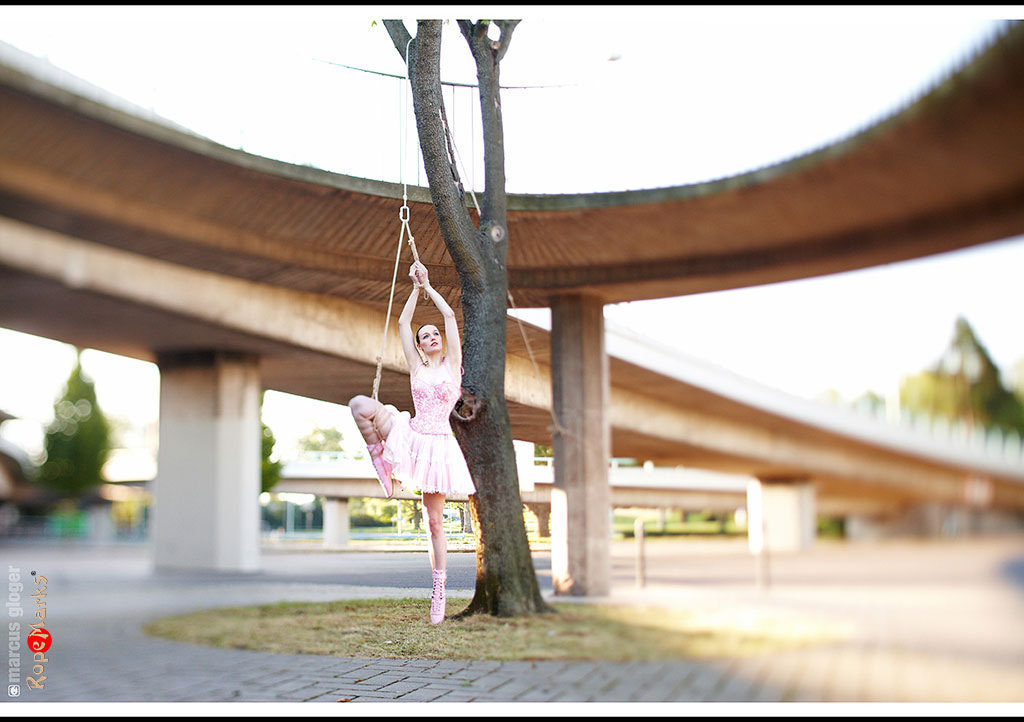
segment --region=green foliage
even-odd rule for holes
[[[300,449],[308,451],[342,451],[343,436],[341,431],[333,427],[327,428],[315,427],[312,431],[298,440],[297,444]]]
[[[354,526],[386,526],[394,523],[396,514],[396,506],[402,502],[398,500],[392,500],[373,498],[351,498],[349,502],[350,523]]]
[[[419,501],[411,500],[399,500],[399,513],[401,516],[404,524],[410,525],[413,529],[418,530],[421,528],[422,518],[422,507]]]
[[[276,440],[272,430],[266,424],[261,421],[261,492],[269,492],[277,484],[281,477],[282,463],[271,459]],[[261,398],[261,408],[265,397],[265,391]]]
[[[111,450],[111,427],[97,402],[94,384],[82,371],[80,351],[75,364],[61,395],[54,405],[54,420],[47,428],[44,441],[45,458],[39,470],[39,481],[66,498],[78,498],[103,482],[101,472]]]
[[[874,411],[884,410],[886,403],[885,399],[879,394],[873,391],[868,391],[860,396],[854,403],[859,407],[867,407]]]
[[[277,484],[281,477],[282,462],[270,459],[276,440],[271,429],[265,424],[261,422],[261,492],[269,492]]]
[[[822,517],[818,517],[817,522],[817,535],[824,538],[841,539],[845,537],[845,518]]]
[[[999,369],[967,321],[962,317],[957,319],[951,344],[933,368],[907,378],[901,386],[900,395],[901,405],[912,411],[941,417],[951,421],[961,420],[972,426],[1011,431],[1024,435],[1024,403],[1018,395],[1003,385]]]
[[[350,516],[350,525],[357,528],[380,527],[391,526],[390,522],[384,521],[377,517],[364,513],[352,513]]]
[[[1024,399],[1024,358],[1020,358],[1013,366],[1011,371],[1014,379],[1013,390],[1019,398]]]
[[[905,379],[900,388],[900,402],[902,406],[911,410],[945,418],[951,420],[961,417],[961,395],[953,381],[932,370],[926,370]]]
[[[662,530],[658,515],[658,511],[654,509],[623,509],[613,515],[613,533],[627,539],[633,539],[635,532],[634,522],[638,518],[643,520],[645,537],[668,537],[688,535],[702,536],[746,534],[746,528],[738,526],[732,513],[723,515],[708,511],[683,512],[677,509],[666,510],[665,524]]]

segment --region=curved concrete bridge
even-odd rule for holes
[[[607,459],[615,455],[749,474],[759,480],[764,511],[784,506],[795,519],[813,519],[814,498],[875,499],[897,512],[922,502],[992,508],[1018,513],[1024,508],[1024,473],[1018,460],[967,453],[859,422],[831,418],[821,408],[743,387],[635,339],[606,337],[602,304],[743,286],[818,275],[932,254],[1024,234],[1024,26],[1015,22],[969,63],[888,119],[842,142],[778,165],[709,183],[621,193],[511,197],[509,280],[517,306],[551,306],[553,332],[526,325],[527,347],[510,319],[505,385],[516,438],[551,444],[551,410],[573,434],[553,439],[557,456],[553,524],[564,531],[567,567],[554,572],[560,592],[599,594],[607,587],[607,555],[602,550],[609,498]],[[161,368],[161,442],[154,514],[155,553],[159,565],[245,570],[258,568],[256,497],[258,393],[267,388],[340,403],[371,386],[391,277],[401,187],[268,160],[221,146],[131,107],[6,46],[0,63],[0,326],[155,362]],[[458,284],[432,216],[426,188],[411,190],[417,245],[437,288],[459,309]],[[386,348],[380,397],[410,409],[408,383],[396,330]],[[212,500],[200,509],[191,500],[199,494]]]

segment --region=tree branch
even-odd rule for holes
[[[496,61],[500,63],[508,49],[514,29],[522,21],[518,20],[496,20],[495,24],[500,28],[499,43],[495,57]]]
[[[403,20],[383,20],[384,25],[391,38],[394,45],[405,63],[409,62],[406,56],[406,52],[411,36],[404,24]]]
[[[507,198],[505,190],[505,166],[502,117],[500,103],[499,55],[503,54],[511,38],[511,32],[519,21],[499,21],[502,34],[500,41],[492,41],[487,35],[488,22],[482,21],[475,24],[461,19],[458,23],[476,63],[484,141],[485,190],[481,212],[481,228],[486,229],[493,240],[502,243],[507,242]]]
[[[462,33],[473,50],[474,44],[489,45],[493,53],[495,62],[500,63],[508,49],[514,29],[522,20],[497,20],[493,21],[500,31],[498,41],[491,41],[487,36],[487,29],[489,22],[482,21],[475,24],[467,20],[458,20],[457,22]]]
[[[472,47],[472,37],[474,29],[474,25],[468,20],[456,20],[461,32]]]
[[[481,261],[477,248],[466,240],[474,237],[477,231],[466,207],[464,195],[458,188],[452,175],[441,114],[443,101],[440,82],[440,44],[442,23],[438,20],[419,20],[417,34],[410,50],[413,56],[409,68],[414,108],[424,165],[439,226],[450,255],[463,281],[479,285],[482,281]],[[400,27],[394,28],[399,41],[403,38]]]

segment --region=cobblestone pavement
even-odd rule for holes
[[[835,630],[837,640],[769,654],[713,660],[686,659],[645,663],[357,659],[217,649],[144,636],[141,625],[167,614],[217,606],[292,600],[429,596],[429,587],[409,581],[423,576],[424,552],[264,552],[264,572],[257,575],[179,574],[153,573],[144,545],[0,544],[5,567],[18,569],[25,587],[18,602],[29,619],[34,608],[31,571],[46,575],[47,628],[55,640],[46,657],[44,690],[28,689],[32,660],[23,650],[20,697],[0,696],[4,702],[244,702],[471,703],[475,714],[508,703],[544,703],[545,713],[557,713],[560,703],[608,702],[599,712],[655,713],[660,705],[636,707],[636,703],[737,702],[858,702],[1005,703],[997,705],[970,705],[970,714],[1021,713],[1024,700],[1024,537],[916,542],[822,543],[805,553],[773,556],[761,569],[741,540],[647,540],[645,586],[637,585],[632,542],[613,544],[613,592],[608,598],[564,600],[582,603],[638,603],[657,609],[684,609],[719,624],[744,624],[756,619]],[[474,554],[450,554],[450,597],[469,598],[473,584]],[[537,552],[538,577],[550,597],[549,555]],[[390,565],[389,586],[380,584],[383,559]]]

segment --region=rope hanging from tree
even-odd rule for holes
[[[418,253],[409,223],[410,215],[404,169],[407,131],[402,125],[407,123],[407,110],[405,106],[406,93],[404,86],[400,106],[400,175],[403,188],[403,204],[399,210],[400,230],[385,322],[380,351],[376,358],[376,368],[371,397],[377,402],[382,373],[383,359],[397,279],[397,273],[400,262],[403,241],[407,234],[414,261],[419,262]],[[450,165],[455,182],[460,191],[465,194],[458,170],[461,165],[464,174],[465,168],[451,133],[442,101],[439,113],[444,131]],[[521,334],[535,372],[540,376],[540,371],[521,320],[514,314]],[[574,435],[560,423],[552,405],[550,412],[552,422],[551,431],[562,436]],[[409,83],[409,48],[413,38],[409,38],[406,45],[406,72],[405,81]],[[482,213],[471,185],[470,193],[479,218]],[[512,294],[508,290],[507,297],[513,310],[517,309]]]
[[[387,337],[403,241],[407,234],[409,243],[415,263],[420,261],[414,238],[409,224],[410,218],[410,209],[408,205],[407,190],[404,169],[406,150],[405,137],[407,133],[401,126],[406,122],[405,93],[403,87],[402,100],[400,108],[401,119],[400,126],[400,174],[403,187],[403,203],[399,211],[399,218],[401,225],[397,246],[396,255],[380,352],[376,358],[376,369],[372,392],[372,398],[377,401],[382,373],[383,358]],[[408,68],[410,37],[406,49],[406,81],[410,80]]]

